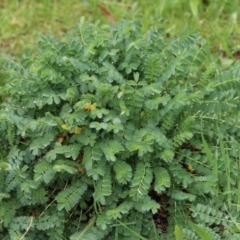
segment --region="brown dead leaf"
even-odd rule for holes
[[[8,41],[4,41],[1,43],[1,47],[6,48],[10,47],[10,42]]]
[[[98,6],[101,11],[108,19],[110,23],[114,25],[116,21],[115,20],[111,13],[108,11],[110,10],[108,10],[103,6],[99,4],[98,5]]]

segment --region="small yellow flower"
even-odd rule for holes
[[[94,103],[91,105],[91,109],[89,110],[95,110],[97,105],[98,104]]]
[[[78,171],[80,174],[84,174],[85,173],[85,169],[82,167],[78,167]]]
[[[82,128],[76,128],[72,130],[71,129],[71,133],[78,134],[81,132]]]
[[[97,104],[96,103],[90,104],[91,103],[86,103],[84,106],[84,110],[91,110],[89,111],[96,109]]]
[[[190,164],[187,165],[188,170],[192,173],[194,172],[194,169],[192,165]]]
[[[62,143],[64,141],[64,137],[60,135],[57,137],[57,141],[60,143]]]
[[[66,125],[67,124],[62,124],[64,125],[61,125],[61,128],[71,133],[72,134],[79,134],[81,132],[82,128],[78,127],[79,128],[71,128]]]
[[[71,130],[70,127],[69,127],[65,124],[64,124],[60,127],[62,127],[62,129],[69,131]]]

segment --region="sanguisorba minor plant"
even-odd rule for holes
[[[70,31],[60,40],[47,36],[38,36],[37,51],[24,55],[21,63],[14,62],[10,57],[2,55],[2,67],[8,71],[7,83],[0,92],[5,97],[0,110],[1,143],[0,182],[0,239],[56,239],[86,240],[111,239],[174,239],[174,229],[180,229],[185,239],[200,239],[191,226],[197,226],[214,239],[233,239],[238,230],[240,194],[238,161],[239,155],[239,144],[237,140],[239,136],[239,66],[235,66],[227,72],[218,73],[213,65],[207,68],[203,65],[207,53],[204,49],[205,40],[187,29],[176,38],[167,38],[157,23],[144,34],[138,21],[126,19],[114,26],[101,26],[87,23],[82,19],[79,24]],[[165,213],[165,222],[156,226],[153,219],[159,216],[161,211]]]

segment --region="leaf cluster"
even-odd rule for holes
[[[145,35],[139,21],[126,19],[112,27],[86,23],[82,18],[80,23],[65,35],[62,40],[48,36],[38,35],[38,51],[24,55],[20,64],[14,62],[10,57],[2,56],[3,67],[9,72],[9,79],[1,91],[8,98],[1,104],[0,113],[1,160],[0,165],[0,232],[1,239],[19,239],[26,234],[26,239],[147,239],[158,239],[159,235],[165,234],[171,239],[176,225],[181,227],[186,237],[195,236],[190,239],[198,239],[188,225],[189,218],[199,224],[209,228],[214,236],[229,236],[233,235],[234,224],[228,221],[231,217],[224,217],[227,213],[231,216],[239,206],[240,198],[237,165],[239,144],[237,140],[240,133],[237,120],[240,71],[237,65],[228,71],[219,74],[214,65],[206,69],[203,64],[208,52],[205,46],[205,40],[187,28],[177,38],[168,38],[157,22]],[[167,228],[153,231],[152,217],[162,210],[169,212]],[[221,208],[224,202],[227,206],[227,210]],[[236,215],[234,222],[240,220]],[[229,230],[220,231],[223,227]],[[168,201],[161,201],[162,197]]]

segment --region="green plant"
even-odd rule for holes
[[[234,236],[233,230],[239,220],[235,213],[239,203],[238,152],[227,148],[235,143],[235,150],[240,148],[237,139],[239,133],[236,110],[240,108],[236,99],[239,93],[239,66],[234,66],[231,70],[218,74],[214,65],[204,70],[203,63],[207,52],[204,39],[186,29],[177,38],[167,38],[158,23],[143,35],[140,23],[133,17],[111,27],[86,23],[82,18],[79,24],[66,34],[61,41],[56,38],[39,35],[38,40],[37,52],[25,54],[20,64],[2,54],[3,65],[8,72],[9,79],[1,91],[6,98],[1,105],[0,115],[1,143],[0,219],[1,239],[120,239],[147,239],[174,238],[174,227],[176,236],[184,235],[184,239],[199,239],[189,226],[189,220],[201,225],[198,229],[211,232],[211,236],[224,237]],[[168,212],[167,228],[153,230],[152,218],[161,209]],[[226,183],[225,176],[230,174],[230,167],[233,172]],[[228,209],[221,209],[225,202]],[[223,218],[215,223],[214,219]],[[230,189],[231,193],[223,194]],[[161,196],[167,200],[161,201]]]

